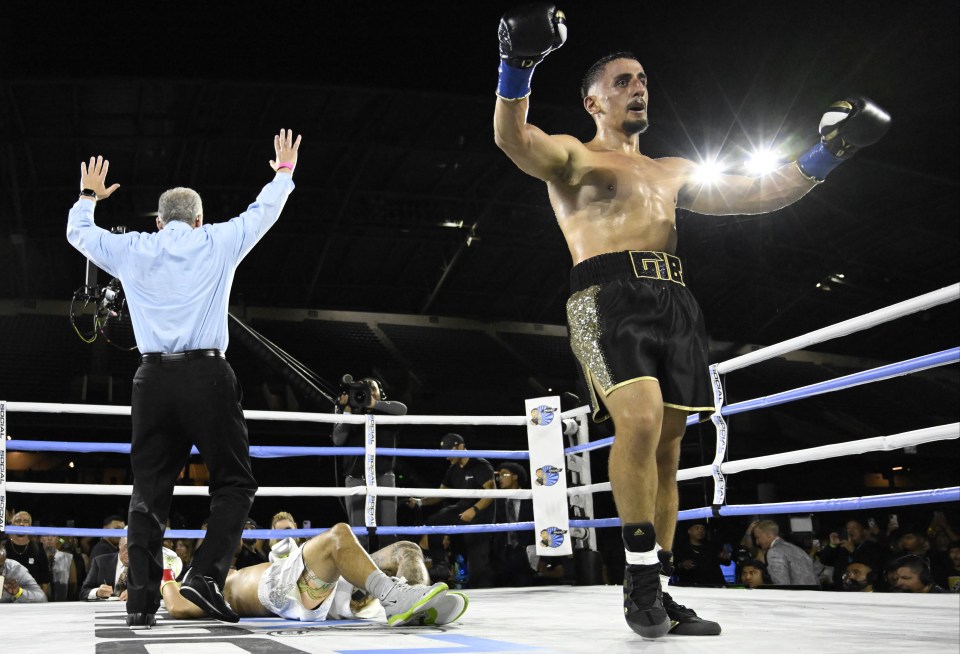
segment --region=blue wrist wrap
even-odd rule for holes
[[[497,91],[497,95],[503,98],[512,100],[524,98],[530,94],[530,81],[534,69],[534,65],[528,68],[518,68],[507,64],[501,60],[499,68],[499,81]]]
[[[825,179],[828,173],[841,164],[844,160],[834,155],[825,149],[822,142],[819,142],[803,154],[797,160],[797,164],[803,174],[821,181]]]

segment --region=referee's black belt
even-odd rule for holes
[[[146,353],[141,356],[141,364],[154,363],[165,363],[182,362],[190,360],[206,358],[216,358],[225,359],[224,353],[218,349],[198,349],[175,353]]]

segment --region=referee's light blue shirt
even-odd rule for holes
[[[276,221],[294,185],[291,174],[279,173],[261,191],[256,200],[239,216],[223,223],[206,224],[196,229],[184,222],[171,221],[157,233],[112,234],[94,224],[95,201],[81,199],[70,209],[67,226],[67,240],[78,250],[98,266],[121,281],[139,350],[143,353],[174,353],[197,349],[228,349],[228,303],[236,266]]]

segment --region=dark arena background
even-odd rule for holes
[[[278,222],[238,267],[230,312],[322,380],[335,385],[345,373],[383,378],[387,394],[421,415],[521,415],[525,398],[561,394],[565,410],[583,403],[564,320],[571,261],[542,183],[520,172],[494,144],[492,125],[498,62],[497,25],[510,2],[289,2],[5,3],[0,21],[0,401],[128,405],[139,357],[128,318],[113,319],[94,342],[84,343],[71,324],[71,297],[85,282],[86,260],[65,241],[66,214],[76,198],[79,163],[98,153],[111,160],[108,180],[122,187],[95,210],[98,225],[152,232],[161,191],[185,185],[201,193],[206,223],[226,220],[243,211],[270,178],[271,138],[282,127],[304,136],[293,192]],[[859,153],[799,202],[769,215],[712,217],[678,212],[677,227],[687,282],[703,307],[711,340],[711,361],[720,361],[960,282],[958,103],[960,10],[953,1],[676,2],[560,2],[568,20],[569,41],[536,68],[529,120],[546,131],[590,139],[594,128],[578,97],[580,78],[594,60],[621,49],[635,52],[649,76],[649,130],[639,141],[646,155],[741,162],[755,149],[773,148],[790,160],[814,144],[825,106],[850,94],[865,94],[891,113],[892,128],[883,140]],[[960,372],[955,364],[730,418],[730,459],[778,453],[957,422],[960,410]],[[730,476],[727,502],[739,504],[859,496],[957,485],[960,455],[955,439],[908,449],[829,459]],[[725,381],[728,402],[749,399],[957,346],[959,304],[955,301],[738,371]],[[227,356],[244,388],[244,409],[329,412],[332,406],[305,381],[233,325]],[[125,455],[7,452],[7,482],[132,484]],[[7,413],[9,439],[129,443],[129,419],[110,416]],[[126,496],[7,494],[7,508],[30,510],[36,525],[99,527],[105,515],[126,513]],[[404,426],[399,447],[435,448],[446,431],[462,432],[469,448],[526,449],[524,434],[514,427]],[[289,459],[253,459],[260,486],[338,486],[333,457]],[[283,509],[319,528],[346,519],[338,498],[257,498],[250,516],[262,526]],[[330,446],[329,424],[249,421],[251,445]],[[448,464],[444,459],[398,459],[398,486],[436,488]],[[684,436],[681,469],[711,463],[715,432],[707,422]],[[204,498],[177,497],[170,526],[197,529],[209,510]],[[901,522],[926,522],[935,508],[960,528],[957,503],[898,508]],[[710,477],[680,484],[681,510],[711,504]],[[611,570],[623,563],[618,529],[599,529],[600,553]],[[713,539],[737,544],[749,519],[711,520]],[[181,483],[207,485],[202,459],[194,457]],[[596,517],[616,515],[609,492],[595,496]],[[606,481],[606,452],[592,456],[593,481]],[[400,504],[400,524],[415,525],[423,516]],[[816,531],[835,529],[829,512],[814,517]],[[597,425],[594,439],[612,435]]]

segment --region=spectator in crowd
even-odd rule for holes
[[[755,559],[746,559],[740,563],[739,569],[740,583],[747,588],[758,588],[762,586],[769,585],[773,583],[766,566],[764,563]]]
[[[0,603],[32,603],[46,602],[48,598],[40,586],[23,565],[16,561],[8,558],[4,545],[0,542],[0,576],[3,580],[0,590]]]
[[[421,544],[421,548],[424,552],[424,560],[431,582],[445,582],[452,588],[456,586],[455,570],[456,554],[452,549],[452,542],[448,534],[431,534],[428,540],[429,545],[425,548]]]
[[[707,539],[706,523],[697,521],[687,527],[686,538],[679,538],[674,547],[675,577],[678,586],[709,586],[716,587],[725,585],[720,565],[726,565],[730,562],[731,554]]]
[[[897,541],[897,549],[904,555],[912,554],[928,561],[930,548],[930,543],[926,536],[925,531],[917,525],[907,527],[900,531]]]
[[[358,409],[351,405],[351,392],[342,394],[334,408],[336,413],[356,413],[380,415],[406,415],[408,406],[398,401],[388,401],[381,381],[371,376],[358,381],[363,387],[359,397],[367,400],[363,409]],[[338,476],[342,476],[344,486],[348,488],[366,485],[363,456],[338,456]],[[332,438],[335,446],[364,447],[364,425],[340,423],[333,428]],[[378,496],[377,501],[376,522],[379,527],[397,526],[397,498],[390,496]],[[397,485],[394,469],[395,456],[377,456],[376,461],[377,486],[393,488]],[[343,497],[349,525],[365,526],[364,509],[366,498],[361,495]],[[377,448],[396,448],[398,444],[399,425],[377,426]],[[379,546],[383,547],[397,540],[397,536],[377,535]],[[368,546],[366,535],[357,535],[364,548]],[[357,395],[354,395],[352,404],[356,404]]]
[[[573,585],[576,581],[575,561],[573,555],[548,556],[533,556],[536,563],[536,573],[533,580],[536,585]]]
[[[884,571],[884,590],[887,592],[901,592],[897,585],[898,576],[897,573],[897,559],[892,559],[885,564]]]
[[[753,536],[754,530],[761,521],[757,518],[752,521],[748,526],[740,542],[740,549],[746,552],[751,559],[762,562],[764,561],[764,552],[756,543]]]
[[[927,536],[931,543],[932,549],[946,553],[951,543],[960,541],[960,535],[950,525],[945,515],[942,511],[934,511],[930,523],[927,529]]]
[[[819,558],[822,563],[833,568],[833,587],[839,589],[843,587],[843,575],[847,566],[855,560],[861,561],[873,570],[879,570],[883,561],[883,551],[877,543],[867,539],[867,526],[859,518],[854,518],[847,521],[843,535],[836,532],[830,532],[828,546],[820,550]]]
[[[955,541],[950,544],[947,552],[948,556],[948,565],[941,570],[941,578],[937,582],[950,592],[960,593],[960,541]]]
[[[812,560],[803,549],[783,540],[779,534],[779,526],[773,520],[761,520],[753,530],[753,538],[757,544],[764,552],[765,562],[774,585],[804,586],[819,587]]]
[[[439,488],[444,489],[494,489],[494,475],[492,466],[486,459],[462,457],[455,452],[466,449],[463,437],[455,433],[448,433],[441,440],[440,449],[455,451],[446,459],[451,463]],[[495,510],[492,498],[467,498],[456,499],[438,511],[427,520],[427,525],[450,525],[485,524],[494,522]],[[467,553],[467,562],[471,575],[471,587],[488,587],[491,582],[490,558],[491,538],[489,532],[463,535]],[[409,498],[408,503],[411,507],[437,504],[446,498]]]
[[[289,512],[281,511],[274,515],[271,521],[271,530],[294,530],[299,528],[293,516]],[[272,549],[279,539],[270,539],[269,546]],[[297,545],[301,545],[305,539],[293,539]]]
[[[10,534],[7,539],[6,548],[8,559],[19,563],[25,568],[40,587],[45,596],[49,594],[49,588],[51,580],[51,574],[47,555],[43,547],[35,538],[25,535],[16,535]],[[11,518],[10,524],[21,527],[29,527],[33,525],[33,519],[29,512],[22,510],[14,513]]]
[[[89,566],[89,560],[86,554],[81,551],[81,544],[79,538],[71,536],[63,536],[59,538],[59,550],[71,556],[73,560],[71,570],[68,588],[68,600],[72,601],[76,601],[81,583],[86,576]],[[71,526],[70,521],[67,526]]]
[[[174,539],[170,538],[165,535],[161,542],[163,548],[166,548],[170,550],[175,550],[176,546],[176,543]],[[170,518],[168,517],[165,525],[164,534],[166,534],[172,527]]]
[[[533,575],[527,548],[534,545],[534,535],[533,529],[492,533],[493,553],[495,569],[495,585],[500,586],[526,586],[531,584]],[[527,499],[504,498],[495,500],[495,513],[500,521],[508,523],[532,522],[534,518],[532,500]],[[527,487],[527,473],[521,465],[515,462],[509,461],[497,466],[495,477],[500,490],[518,490]]]
[[[875,592],[878,581],[877,574],[871,564],[854,559],[854,560],[847,564],[843,576],[842,575],[840,590],[848,592]]]
[[[918,524],[911,524],[899,530],[894,534],[895,538],[891,542],[891,555],[889,559],[891,563],[904,556],[911,555],[915,556],[922,560],[929,570],[940,565],[935,566],[936,553],[931,551],[931,547],[926,528]]]
[[[127,598],[127,583],[129,559],[126,537],[121,537],[118,546],[117,554],[106,553],[96,557],[92,560],[90,570],[82,585],[79,595],[80,600],[107,600],[113,596],[124,602]]]
[[[193,557],[194,547],[193,541],[189,539],[176,539],[173,549],[182,563],[182,570],[185,570],[189,568]]]
[[[255,538],[242,538],[235,559],[235,569],[240,569],[268,561],[268,555],[263,551],[261,542]],[[259,527],[253,519],[248,517],[245,522],[243,529],[245,531],[259,529]]]
[[[203,536],[194,540],[194,551],[198,550],[204,541]],[[201,524],[199,529],[205,532],[208,525],[208,521],[204,520]]]
[[[55,535],[42,535],[40,541],[48,558],[48,563],[51,573],[51,582],[49,588],[48,599],[52,602],[66,601],[75,598],[76,594],[70,596],[69,591],[71,585],[76,588],[77,574],[74,558],[71,554],[60,550],[61,538]]]
[[[897,578],[896,584],[899,591],[906,593],[945,593],[946,591],[935,583],[925,560],[915,555],[905,555],[895,561]]]
[[[90,552],[89,557],[91,561],[97,557],[106,554],[118,555],[120,536],[103,536],[93,547]],[[122,517],[115,515],[111,515],[104,519],[102,529],[124,529],[126,525]]]

